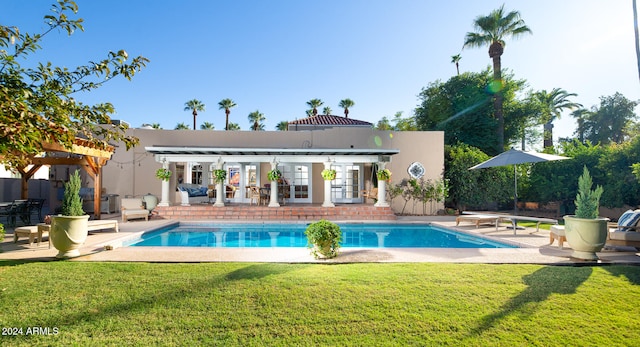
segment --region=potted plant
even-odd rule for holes
[[[585,165],[583,172],[578,181],[578,191],[575,202],[576,210],[575,215],[564,216],[565,226],[565,234],[568,241],[574,251],[570,257],[585,260],[598,260],[596,253],[600,251],[605,245],[607,237],[607,226],[608,218],[602,218],[598,217],[599,211],[599,201],[604,189],[600,185],[594,190],[591,189],[592,185],[592,180],[588,170]]]
[[[80,256],[79,247],[85,242],[88,235],[88,223],[89,215],[86,215],[82,208],[82,200],[79,194],[81,183],[78,169],[65,185],[65,187],[62,204],[62,215],[52,216],[52,221],[50,229],[50,235],[51,241],[54,246],[59,252],[56,256],[58,258],[66,258]]]
[[[308,241],[308,248],[312,248],[312,254],[317,260],[321,255],[327,259],[337,257],[342,237],[341,228],[336,224],[326,220],[321,220],[310,224],[305,231]]]
[[[156,171],[156,177],[161,180],[165,181],[169,181],[169,180],[171,176],[171,171],[167,169],[163,168],[161,168]]]
[[[280,179],[282,175],[280,171],[276,168],[268,172],[267,177],[269,181],[276,181]]]
[[[380,170],[377,172],[377,176],[378,180],[383,181],[389,181],[391,178],[392,173],[391,172],[389,169],[382,169],[384,170]]]
[[[221,183],[225,181],[227,173],[224,169],[217,169],[213,171],[213,176],[215,184],[216,183]]]
[[[334,180],[336,177],[337,172],[333,169],[324,169],[321,173],[322,176],[324,180]]]

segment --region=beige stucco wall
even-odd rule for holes
[[[421,162],[426,168],[425,179],[440,180],[444,166],[444,132],[402,132],[380,131],[369,129],[345,128],[335,128],[326,130],[308,131],[257,131],[174,130],[130,129],[129,134],[140,138],[140,144],[127,152],[123,146],[118,146],[111,160],[103,169],[103,186],[108,194],[117,194],[121,197],[128,196],[141,196],[149,193],[161,196],[161,182],[155,176],[155,171],[162,166],[145,150],[145,146],[183,146],[236,147],[248,148],[257,147],[280,148],[350,148],[359,149],[368,148],[397,149],[401,152],[393,157],[387,167],[393,172],[392,182],[398,182],[404,178],[408,178],[407,169],[410,164],[416,161]],[[312,168],[313,187],[312,194],[314,203],[321,203],[323,199],[323,183],[320,173],[323,168],[323,164],[314,164]],[[269,163],[261,163],[261,182],[266,182],[266,174],[270,167]],[[172,174],[171,187],[175,189],[176,177]],[[400,201],[394,201],[394,210],[399,211]],[[365,167],[364,178],[370,178],[370,174]],[[175,164],[171,164],[171,169],[175,170]],[[174,200],[174,194],[170,194],[170,198]]]

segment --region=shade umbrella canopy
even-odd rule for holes
[[[481,163],[470,168],[468,170],[505,166],[510,165],[514,165],[514,210],[517,211],[517,185],[516,164],[531,163],[560,160],[572,159],[568,157],[535,152],[527,152],[511,148],[509,151],[504,152]]]

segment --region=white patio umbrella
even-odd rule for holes
[[[504,152],[481,163],[470,168],[468,170],[503,166],[510,165],[514,165],[514,211],[517,211],[517,175],[516,164],[531,163],[560,160],[569,159],[572,159],[568,157],[535,152],[527,152],[511,148],[509,151]]]

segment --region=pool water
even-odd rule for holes
[[[307,239],[304,233],[306,229],[307,224],[240,224],[186,223],[185,222],[145,233],[139,238],[126,243],[125,245],[132,246],[200,247],[227,247],[231,248],[250,247],[307,247]],[[341,247],[354,247],[377,248],[388,247],[399,248],[517,248],[515,246],[481,237],[451,230],[441,227],[425,224],[390,224],[339,224],[343,238]]]

